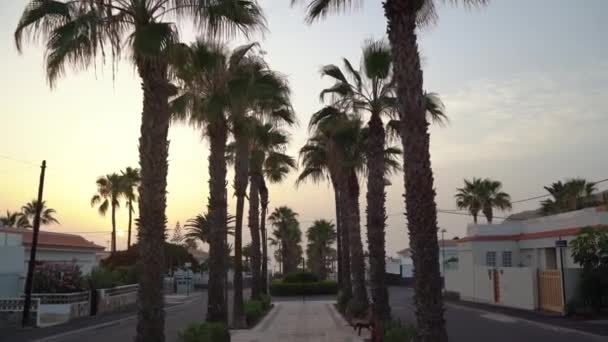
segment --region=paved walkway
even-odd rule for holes
[[[232,332],[232,342],[307,342],[360,342],[364,340],[357,336],[335,309],[332,301],[293,301],[276,302],[271,312],[252,330],[240,330]]]

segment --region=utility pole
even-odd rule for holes
[[[25,288],[25,301],[23,309],[22,322],[22,327],[24,327],[28,324],[30,311],[33,276],[36,259],[36,252],[37,248],[40,224],[40,217],[42,208],[42,204],[44,184],[46,164],[45,160],[42,161],[39,183],[37,205],[33,225],[33,233],[30,251],[30,256]]]

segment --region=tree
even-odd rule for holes
[[[0,226],[4,226],[12,228],[29,228],[30,226],[28,220],[25,215],[21,212],[12,212],[7,210],[6,215],[0,218]]]
[[[32,227],[30,222],[33,222],[36,212],[38,201],[34,199],[22,206],[21,211],[21,217],[19,220],[21,224],[28,228]],[[56,215],[56,210],[46,206],[46,201],[42,201],[40,215],[40,223],[43,225],[55,224],[59,224],[59,222],[55,215]]]
[[[404,181],[406,209],[412,254],[415,269],[425,271],[416,273],[414,286],[418,328],[419,341],[448,341],[443,314],[444,310],[441,291],[441,281],[439,272],[437,231],[437,213],[429,148],[430,143],[423,88],[423,79],[416,30],[420,27],[434,23],[437,19],[435,0],[386,0],[383,5],[387,22],[387,31],[392,52],[394,80],[396,87],[397,109],[401,122],[401,138],[403,146]],[[307,21],[312,22],[324,17],[333,12],[342,12],[353,6],[356,2],[348,0],[333,0],[321,1],[311,0],[307,10]],[[487,0],[455,0],[450,2],[467,6],[486,5]]]
[[[168,80],[168,67],[174,44],[178,38],[176,22],[191,17],[199,30],[210,36],[231,36],[239,31],[246,34],[264,28],[265,24],[261,9],[255,1],[218,0],[214,1],[192,0],[101,0],[95,1],[83,0],[65,1],[43,0],[33,0],[26,6],[15,32],[16,47],[20,52],[25,34],[33,39],[42,38],[47,41],[45,58],[48,81],[52,87],[68,66],[80,69],[88,68],[100,58],[111,56],[113,65],[125,54],[131,57],[142,81],[143,104],[139,155],[142,181],[139,190],[140,227],[138,232],[139,240],[140,264],[146,270],[140,279],[138,323],[136,341],[142,342],[164,341],[164,319],[161,268],[166,219],[166,178],[167,172],[169,112],[168,100],[175,90]],[[214,320],[218,318],[214,308],[207,319]]]
[[[493,209],[506,210],[511,208],[510,195],[501,191],[502,185],[501,181],[497,181],[486,178],[482,181],[480,191],[480,196],[482,208],[482,212],[491,225],[493,217]]]
[[[586,304],[591,306],[596,312],[600,312],[603,306],[607,306],[606,297],[608,294],[608,232],[605,228],[591,227],[584,227],[577,235],[575,239],[570,242],[570,247],[572,250],[572,256],[575,262],[582,266],[583,269],[581,277],[580,292]]]
[[[477,220],[479,212],[482,208],[481,200],[479,196],[479,190],[481,187],[482,179],[478,178],[473,178],[472,182],[466,179],[464,181],[465,186],[462,188],[457,188],[457,193],[455,196],[457,208],[460,209],[468,210],[473,218],[475,224],[477,224]]]
[[[187,221],[184,227],[188,229],[187,233],[183,236],[187,239],[185,240],[192,239],[198,240],[204,243],[209,243],[210,222],[207,214],[200,214],[195,217]],[[226,225],[228,230],[227,234],[232,235],[234,234],[234,229],[231,225],[234,221],[234,216],[229,215],[227,219]]]
[[[128,218],[128,226],[127,247],[131,247],[132,225],[132,215],[134,211],[133,203],[137,201],[136,187],[139,187],[141,179],[139,169],[130,167],[127,167],[124,171],[120,171],[123,178],[123,186],[124,184],[123,194],[127,202]]]
[[[180,221],[178,221],[175,226],[171,240],[172,243],[176,244],[180,244],[183,242],[184,238],[181,231],[181,226],[179,222]]]
[[[554,199],[548,199],[541,202],[541,211],[546,215],[556,214],[580,209],[588,205],[596,205],[596,203],[585,203],[585,199],[591,196],[594,191],[596,191],[596,184],[587,180],[579,178],[566,180],[565,182],[560,181],[552,183],[550,186],[545,186],[544,189],[547,190]]]
[[[181,57],[173,66],[179,84],[178,95],[170,102],[175,121],[187,122],[196,127],[202,128],[210,143],[209,166],[210,197],[208,207],[208,218],[210,222],[209,281],[207,320],[227,323],[227,311],[223,288],[225,284],[226,270],[226,223],[227,211],[226,184],[227,140],[233,113],[232,102],[235,91],[234,87],[242,82],[241,65],[247,62],[247,56],[256,44],[250,44],[238,47],[230,52],[221,44],[209,42],[200,39],[189,46],[181,45],[177,54]],[[244,324],[242,300],[237,294],[243,291],[235,288],[236,301],[234,314],[238,319],[235,324],[239,326]],[[238,269],[241,250],[240,245],[235,248],[237,262],[234,267]],[[238,273],[235,268],[236,283],[235,287],[239,287]],[[239,237],[240,232],[235,231],[235,237]]]
[[[271,243],[279,246],[282,265],[282,273],[285,274],[297,271],[301,250],[300,241],[301,243],[301,232],[299,227],[299,223],[297,219],[297,213],[287,207],[284,206],[275,208],[275,209],[268,219],[274,228],[272,233],[274,237]]]
[[[309,227],[306,234],[308,240],[307,251],[308,267],[322,279],[327,279],[328,271],[330,264],[330,255],[331,247],[336,239],[336,233],[334,224],[325,220],[316,220],[311,227]]]
[[[111,221],[112,225],[111,242],[111,253],[116,253],[116,209],[120,207],[120,201],[124,194],[124,178],[120,175],[116,173],[112,173],[98,178],[96,182],[97,188],[97,193],[93,195],[90,201],[91,207],[99,205],[98,212],[101,216],[105,216],[109,209],[111,211]]]

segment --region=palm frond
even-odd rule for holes
[[[15,43],[18,51],[22,52],[23,35],[25,34],[35,39],[41,36],[45,36],[50,32],[63,25],[70,20],[71,16],[70,5],[61,1],[47,0],[32,0],[26,7],[17,25],[14,35]]]

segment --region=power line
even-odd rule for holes
[[[39,167],[39,164],[37,163],[21,159],[20,159],[5,155],[0,155],[0,158],[7,160],[8,160],[19,163],[26,164],[32,166]]]

